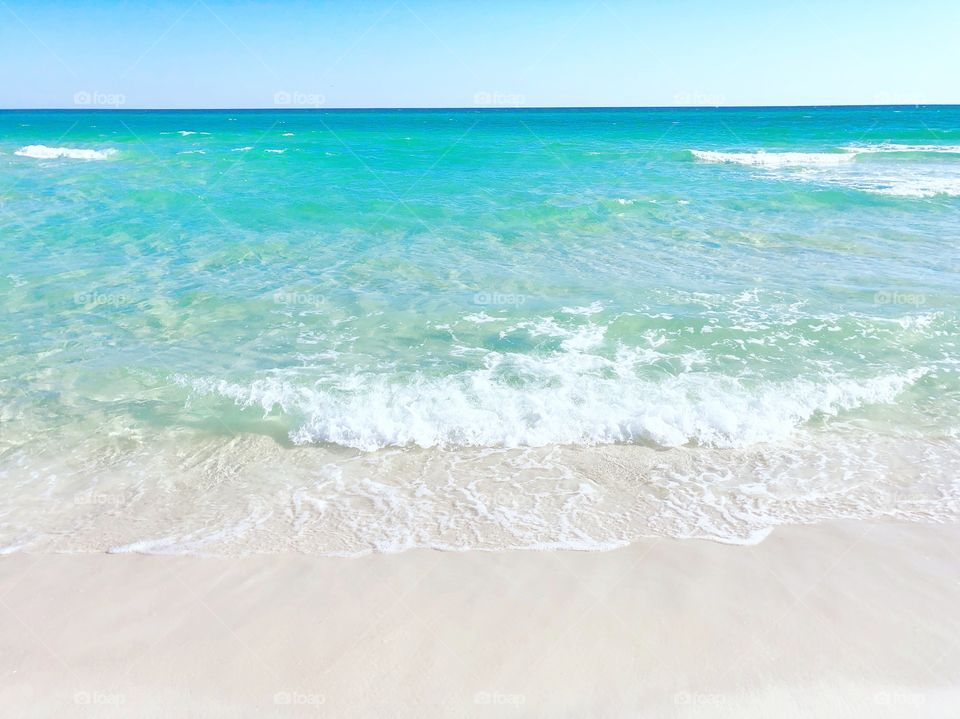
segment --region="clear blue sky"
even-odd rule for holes
[[[960,3],[956,0],[523,0],[339,0],[334,2],[189,0],[47,2],[43,0],[0,0],[0,107],[65,107],[122,102],[125,107],[272,107],[276,105],[343,107],[410,107],[496,105],[557,106],[933,103],[960,103],[960,41]]]

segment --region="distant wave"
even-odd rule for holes
[[[103,150],[82,149],[61,147],[50,147],[43,145],[28,145],[16,151],[15,155],[39,159],[52,159],[65,158],[85,160],[106,160],[118,152],[114,149],[110,148]]]
[[[960,145],[920,145],[889,143],[867,145],[850,145],[837,152],[774,152],[763,150],[752,152],[728,152],[692,149],[688,151],[697,159],[705,162],[738,164],[750,166],[774,168],[787,167],[827,167],[847,164],[861,155],[872,154],[912,153],[919,154],[960,154]]]
[[[755,152],[725,152],[698,150],[689,150],[694,157],[702,161],[716,163],[729,163],[769,168],[823,166],[831,166],[843,164],[851,161],[856,156],[855,152],[832,153],[778,152],[767,152],[762,150]]]
[[[849,146],[844,150],[857,154],[884,153],[922,153],[945,154],[960,154],[960,145],[934,145],[926,144],[922,145],[890,143],[882,143],[873,145],[853,145]]]
[[[844,148],[842,152],[725,152],[693,149],[689,151],[697,160],[710,163],[733,164],[757,168],[767,171],[770,177],[777,179],[819,183],[887,196],[914,198],[942,196],[955,197],[960,195],[960,177],[955,164],[945,158],[924,160],[913,158],[897,157],[904,155],[944,155],[960,154],[960,145],[919,145],[888,143],[870,145],[853,145]],[[856,158],[873,155],[876,161],[853,163]]]
[[[960,176],[945,177],[921,176],[908,176],[880,178],[869,183],[865,182],[860,186],[850,182],[851,187],[876,194],[891,196],[920,198],[940,196],[960,197]]]

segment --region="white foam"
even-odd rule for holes
[[[520,330],[528,332],[532,337],[552,337],[561,339],[561,347],[568,352],[576,353],[597,347],[603,343],[607,327],[597,324],[588,324],[577,327],[569,327],[561,326],[552,316],[532,321],[523,321],[513,325],[504,330],[503,334]]]
[[[776,153],[761,151],[752,153],[722,152],[690,150],[698,160],[716,163],[730,163],[760,168],[776,179],[820,183],[824,185],[847,188],[880,195],[915,198],[941,196],[960,197],[960,173],[952,163],[919,162],[894,158],[896,153],[935,153],[944,154],[960,152],[960,146],[910,145],[885,143],[877,145],[849,146],[844,153],[802,153],[798,152]],[[855,157],[872,154],[888,155],[885,162],[850,163]]]
[[[561,308],[561,312],[567,314],[588,316],[599,313],[603,311],[603,304],[599,301],[593,301],[589,306],[566,307]]]
[[[695,150],[690,150],[694,157],[702,161],[714,163],[728,163],[767,168],[823,166],[833,166],[848,163],[856,157],[856,152],[833,153],[779,152],[768,152],[763,150],[756,152],[726,152]]]
[[[960,176],[946,177],[923,176],[882,178],[869,185],[861,186],[860,189],[876,194],[892,196],[922,198],[926,197],[945,196],[955,197],[960,196]]]
[[[54,159],[65,158],[85,160],[105,160],[115,155],[117,151],[112,148],[100,150],[58,147],[50,147],[43,145],[28,145],[16,151],[14,155],[39,159]]]
[[[850,152],[859,153],[924,153],[947,154],[960,154],[960,145],[901,144],[897,143],[881,143],[873,145],[852,145],[844,149]]]
[[[887,375],[861,380],[840,377],[816,382],[801,380],[750,387],[735,378],[692,372],[655,382],[637,377],[634,366],[648,360],[646,353],[623,350],[614,361],[582,352],[577,342],[552,357],[489,353],[485,368],[439,378],[417,375],[400,384],[375,375],[350,375],[336,386],[302,385],[280,374],[242,385],[212,378],[176,380],[197,394],[223,396],[243,407],[261,407],[266,414],[280,410],[300,424],[290,435],[294,443],[332,443],[368,451],[392,445],[504,447],[646,442],[666,448],[689,444],[730,449],[785,438],[815,416],[828,416],[869,404],[888,403],[925,372],[919,369],[904,376]]]
[[[267,153],[282,154],[286,152],[286,149],[266,149],[265,152]]]
[[[245,146],[243,147],[233,148],[232,152],[246,152],[251,150],[254,148],[251,146]]]
[[[373,455],[330,447],[284,447],[254,432],[237,437],[199,437],[185,445],[179,430],[158,442],[146,442],[119,457],[99,458],[104,446],[66,447],[38,457],[35,449],[7,456],[0,470],[11,489],[5,523],[0,528],[0,552],[91,551],[219,555],[294,552],[343,556],[421,548],[451,550],[555,549],[604,550],[644,537],[698,538],[736,544],[759,543],[774,527],[836,519],[874,519],[885,517],[927,522],[957,521],[960,516],[960,443],[953,439],[877,432],[845,422],[799,429],[787,440],[740,449],[686,448],[665,450],[632,444],[505,449],[487,447],[415,451],[387,447]],[[76,502],[76,496],[122,498],[109,512],[100,502]],[[160,477],[163,481],[143,484],[143,476]]]
[[[498,321],[498,318],[490,316],[486,312],[483,311],[467,315],[463,317],[464,321],[476,324],[483,324]]]

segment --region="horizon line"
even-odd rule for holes
[[[481,106],[475,105],[453,106],[374,106],[368,107],[334,106],[300,107],[278,106],[238,107],[79,107],[75,106],[39,107],[0,107],[0,112],[87,112],[110,113],[133,112],[261,112],[265,111],[294,112],[354,111],[359,112],[388,111],[493,111],[497,112],[551,110],[727,110],[750,109],[824,109],[847,108],[909,108],[960,107],[960,103],[850,103],[846,104],[828,104],[722,105],[630,105],[616,106],[592,105],[588,106],[542,105],[535,106],[513,105]]]

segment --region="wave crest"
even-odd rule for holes
[[[329,443],[370,451],[389,446],[443,447],[448,446],[507,447],[625,443],[647,443],[664,448],[691,445],[730,448],[783,439],[816,416],[828,416],[865,405],[891,402],[925,371],[861,380],[844,378],[814,383],[804,379],[752,388],[732,377],[688,373],[656,382],[622,374],[616,367],[582,366],[606,362],[601,358],[576,355],[579,366],[571,366],[569,357],[546,360],[498,358],[486,368],[440,378],[416,377],[402,384],[367,375],[353,376],[338,387],[298,385],[281,377],[262,378],[245,385],[214,379],[175,379],[198,395],[223,397],[242,407],[261,407],[267,414],[278,409],[300,423],[289,435],[295,444]],[[537,378],[518,385],[507,378],[518,375]],[[510,362],[512,367],[500,374],[503,364]]]
[[[853,152],[838,153],[774,152],[759,151],[755,152],[727,152],[696,150],[690,150],[696,159],[706,162],[739,164],[750,166],[774,168],[785,167],[830,166],[844,164],[854,159],[857,153]]]
[[[15,155],[37,159],[55,159],[64,158],[86,160],[106,160],[118,152],[112,148],[100,150],[59,147],[51,147],[43,145],[29,145],[15,151]]]
[[[960,152],[960,145],[912,145],[883,143],[874,145],[848,146],[841,152],[727,152],[700,150],[689,150],[698,161],[719,164],[733,164],[759,168],[775,179],[820,183],[826,186],[841,187],[880,195],[911,198],[943,196],[951,197],[960,196],[960,176],[954,163],[943,159]],[[855,158],[872,156],[872,161],[852,163]],[[903,157],[906,155],[930,155],[922,159]]]

